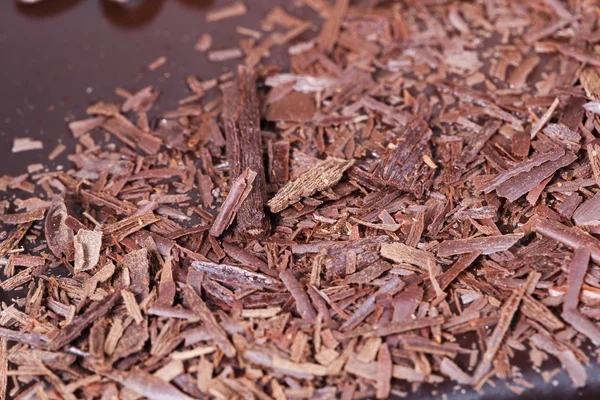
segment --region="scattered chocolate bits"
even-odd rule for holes
[[[188,96],[155,112],[161,87],[117,89],[121,104],[98,101],[66,126],[77,145],[60,144],[49,154],[50,161],[74,147],[63,170],[33,163],[23,175],[0,177],[0,189],[8,194],[0,210],[0,258],[5,276],[0,286],[14,300],[0,312],[0,391],[5,394],[10,376],[13,398],[139,398],[388,398],[425,390],[447,381],[482,392],[504,381],[508,390],[520,395],[535,386],[523,376],[517,357],[528,358],[546,382],[558,372],[544,366],[547,358],[562,364],[575,387],[586,385],[588,364],[598,359],[600,279],[600,146],[596,138],[600,133],[600,21],[592,3],[548,1],[509,7],[466,2],[424,1],[412,6],[399,2],[304,1],[295,4],[304,10],[274,8],[260,22],[261,31],[239,26],[231,31],[239,41],[214,50],[211,35],[203,34],[194,47],[211,61],[240,60],[237,69],[207,80],[187,77]],[[248,13],[245,3],[235,2],[206,14],[206,22],[221,21]],[[43,149],[41,141],[16,137],[12,152]],[[284,69],[269,54],[282,48],[287,57]],[[161,56],[147,68],[167,67]]]

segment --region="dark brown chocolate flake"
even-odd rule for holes
[[[93,305],[82,314],[75,318],[69,325],[62,329],[58,335],[48,344],[48,349],[54,351],[59,349],[76,339],[85,328],[96,320],[103,317],[106,314],[116,305],[120,298],[120,294],[116,292],[111,294],[110,294],[100,302]]]
[[[233,182],[229,193],[223,204],[219,213],[215,219],[209,233],[214,236],[220,236],[229,226],[233,221],[241,207],[253,188],[253,183],[256,177],[256,172],[248,169],[246,171],[236,178]]]

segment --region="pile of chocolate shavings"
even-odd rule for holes
[[[0,288],[14,296],[0,314],[0,380],[4,394],[11,376],[11,398],[230,398],[387,398],[448,381],[482,390],[503,380],[517,394],[533,386],[515,364],[516,355],[526,351],[537,372],[547,359],[558,359],[576,387],[586,385],[586,367],[597,356],[583,348],[588,339],[599,344],[600,248],[600,143],[600,27],[593,1],[580,1],[574,10],[559,1],[485,3],[424,1],[371,8],[344,1],[305,0],[297,3],[324,17],[316,26],[276,7],[261,21],[262,32],[239,27],[240,45],[233,50],[211,49],[213,39],[204,34],[195,46],[213,60],[244,57],[237,71],[209,81],[187,78],[190,93],[174,109],[154,118],[151,109],[160,92],[150,86],[134,93],[118,88],[122,104],[100,102],[88,108],[89,117],[68,124],[77,144],[68,171],[48,171],[34,164],[24,176],[0,178],[0,189],[20,197],[3,202],[1,256],[5,276]],[[268,52],[287,44],[290,71],[268,65]],[[208,14],[209,22],[232,18],[247,12],[240,2]],[[559,369],[541,371],[542,379],[551,381]],[[20,150],[29,150],[33,142],[23,140]]]

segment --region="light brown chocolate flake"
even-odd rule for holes
[[[450,359],[444,356],[440,364],[440,372],[448,377],[454,381],[460,384],[468,385],[472,383],[471,377],[466,373],[456,364]]]
[[[391,391],[392,369],[392,360],[390,352],[387,344],[383,344],[379,350],[377,362],[377,368],[378,366],[377,375],[377,387],[376,398],[380,399],[384,399],[389,397]]]
[[[122,288],[121,293],[124,303],[128,313],[138,325],[144,321],[144,317],[143,317],[139,306],[137,302],[133,293]]]
[[[84,329],[95,321],[107,314],[116,304],[120,298],[118,291],[110,294],[100,302],[95,303],[86,311],[75,318],[71,323],[61,330],[57,336],[48,344],[48,349],[54,351],[59,349],[76,339]]]
[[[278,281],[268,276],[253,272],[240,267],[226,264],[216,264],[211,262],[201,261],[193,261],[191,265],[197,270],[204,273],[212,279],[226,283],[258,288],[275,288],[279,287]]]
[[[440,243],[438,250],[438,254],[440,257],[444,257],[452,255],[468,253],[479,250],[484,254],[491,254],[507,250],[516,244],[525,235],[518,233],[512,234],[484,237],[470,238],[465,239],[449,240]]]
[[[213,39],[211,35],[207,33],[203,33],[193,47],[198,51],[201,52],[206,52],[211,48],[213,43]]]
[[[206,21],[211,22],[215,22],[243,15],[247,13],[247,8],[245,4],[240,1],[238,1],[228,5],[211,11],[207,13],[205,17]]]
[[[148,68],[150,71],[154,71],[162,67],[167,64],[168,59],[164,56],[160,56],[155,60],[151,62],[148,66]]]
[[[48,245],[49,248],[56,257],[61,257],[62,254],[69,255],[73,254],[73,250],[72,243],[74,235],[72,230],[66,226],[65,222],[68,216],[67,209],[63,197],[57,197],[53,202],[47,212],[45,223],[45,234]]]
[[[212,331],[215,342],[222,352],[228,357],[234,357],[236,353],[236,350],[232,343],[228,339],[227,335],[223,329],[218,323],[207,306],[190,286],[184,286],[183,291],[185,299],[193,310],[207,327]]]
[[[78,231],[73,240],[74,250],[74,268],[75,272],[81,272],[89,270],[95,267],[99,261],[102,244],[102,232],[98,231],[91,231],[82,229]]]
[[[60,143],[52,150],[53,151],[49,154],[48,159],[52,161],[55,159],[67,149],[67,148],[64,144]]]
[[[560,102],[559,98],[555,98],[555,99],[551,105],[548,109],[537,122],[533,125],[529,136],[533,139],[542,129],[547,122],[549,122],[553,114],[557,108],[559,106]]]
[[[208,52],[208,60],[215,62],[219,62],[231,60],[241,58],[243,54],[242,50],[238,48],[230,48],[226,49],[213,50]]]
[[[152,400],[166,399],[181,400],[192,400],[193,398],[184,394],[174,386],[160,378],[138,369],[131,371],[122,371],[115,369],[110,370],[102,374],[115,381],[120,383],[127,388],[140,395]]]
[[[474,372],[472,380],[475,383],[479,382],[488,372],[497,353],[500,348],[504,337],[508,331],[512,320],[520,305],[522,299],[526,292],[526,289],[536,274],[531,273],[520,289],[513,293],[504,304],[500,312],[500,318],[492,334],[488,340],[486,353],[485,351],[480,362]]]
[[[507,80],[507,83],[513,87],[518,89],[522,89],[526,85],[528,76],[530,75],[540,62],[541,58],[535,55],[524,60],[512,73]]]

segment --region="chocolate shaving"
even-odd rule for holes
[[[299,283],[290,271],[287,270],[280,273],[279,276],[283,283],[294,299],[296,303],[296,309],[302,318],[310,322],[316,322],[317,314],[310,301],[308,296]]]
[[[110,294],[99,303],[97,303],[92,306],[84,313],[75,318],[71,323],[61,330],[57,336],[48,344],[48,350],[55,351],[74,341],[86,327],[95,321],[107,314],[116,304],[120,298],[120,294],[116,292],[111,294]]]
[[[326,53],[328,53],[332,51],[338,39],[339,33],[343,18],[347,11],[349,6],[349,0],[336,0],[335,4],[328,18],[322,28],[319,36],[318,45],[320,50]]]
[[[532,190],[545,179],[549,177],[561,168],[568,166],[578,158],[572,152],[567,152],[565,155],[555,161],[549,161],[533,169],[526,173],[522,173],[512,178],[497,186],[496,191],[499,196],[507,198],[510,201],[514,201]]]
[[[521,287],[508,298],[501,310],[499,320],[494,330],[487,343],[487,349],[473,374],[472,382],[479,382],[488,371],[503,341],[503,339],[510,327],[511,321],[516,313],[528,287],[534,278],[534,274],[530,274],[526,281]]]
[[[128,371],[121,371],[114,369],[101,373],[110,379],[121,383],[122,385],[138,394],[146,397],[152,400],[157,400],[162,399],[167,400],[190,400],[193,398],[186,395],[172,385],[158,377],[152,375],[142,370]]]
[[[408,263],[419,267],[425,270],[427,270],[430,264],[435,264],[436,262],[435,257],[431,253],[408,246],[401,243],[382,243],[381,248],[381,255],[385,258],[389,259],[397,263]]]
[[[344,172],[354,164],[353,160],[348,161],[335,158],[330,158],[319,162],[309,170],[303,174],[298,179],[289,182],[280,189],[274,197],[269,200],[267,204],[274,213],[280,212],[290,205],[296,203],[305,197],[309,197],[318,191],[327,189],[336,183],[341,179]]]
[[[202,261],[194,261],[191,265],[197,270],[204,273],[212,279],[219,281],[251,287],[262,288],[276,288],[279,286],[278,282],[270,277],[257,273],[246,270],[240,267],[224,264],[218,264]]]
[[[209,233],[214,236],[220,236],[229,226],[233,221],[237,213],[253,188],[253,183],[256,177],[256,173],[254,171],[247,169],[246,171],[236,178],[231,187],[230,191],[223,204],[219,213],[215,219]]]
[[[523,234],[516,233],[512,234],[484,237],[463,239],[451,240],[447,240],[441,243],[438,247],[438,255],[441,257],[445,257],[458,254],[470,253],[475,251],[480,250],[482,254],[491,254],[507,250],[514,246],[523,236]]]
[[[43,142],[38,140],[34,140],[28,137],[22,138],[14,138],[13,140],[12,153],[17,153],[26,151],[37,150],[43,149]]]
[[[230,173],[232,178],[238,178],[247,168],[257,173],[253,186],[247,198],[240,207],[236,216],[236,232],[244,236],[261,237],[266,234],[268,227],[268,222],[264,213],[265,191],[266,182],[262,158],[262,148],[259,127],[259,108],[253,71],[241,66],[237,70],[237,80],[221,87],[224,101],[223,120],[225,129],[227,148],[227,157],[230,163]]]
[[[78,231],[74,238],[73,245],[74,243],[74,268],[75,272],[79,272],[86,271],[95,267],[99,261],[102,242],[102,232],[96,231],[91,231],[82,229]]]
[[[41,220],[44,218],[45,210],[41,209],[17,214],[0,214],[0,221],[6,224],[10,224],[14,225],[21,224],[25,224],[34,221]]]
[[[218,323],[206,305],[190,286],[183,286],[183,293],[186,300],[192,309],[202,321],[212,332],[213,337],[216,344],[227,357],[234,357],[236,353],[236,350],[229,340],[225,332]]]
[[[57,197],[53,202],[47,212],[45,223],[45,234],[48,245],[48,247],[56,257],[61,257],[63,253],[68,256],[73,253],[72,247],[72,243],[74,236],[73,231],[66,226],[65,222],[68,215],[65,203],[62,197]]]
[[[206,21],[211,22],[215,22],[224,20],[230,18],[246,14],[247,9],[244,3],[240,2],[236,2],[226,6],[211,11],[207,13],[205,17]]]

